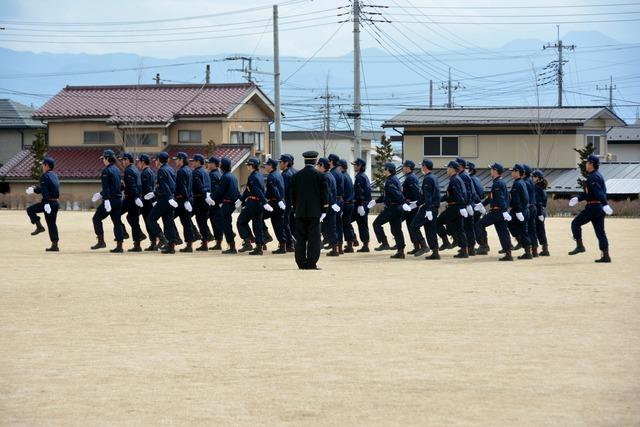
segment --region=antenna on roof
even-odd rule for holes
[[[161,84],[160,81],[160,75],[161,74],[157,73],[154,79],[156,84],[156,85],[160,85]]]

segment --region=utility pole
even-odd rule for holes
[[[282,153],[282,141],[281,118],[280,82],[279,45],[278,14],[278,4],[273,5],[273,24],[274,70],[274,91],[275,113],[274,145],[272,151],[271,149],[274,158],[278,159]]]
[[[608,105],[610,109],[613,109],[613,102],[612,91],[617,88],[616,87],[613,83],[612,76],[610,76],[610,83],[611,84],[602,86],[598,85],[596,87],[597,90],[608,90],[609,92],[609,103]]]
[[[208,63],[206,66],[205,78],[205,82],[206,84],[210,84],[210,66]]]
[[[359,0],[353,0],[353,8],[352,12],[353,16],[354,54],[354,101],[353,106],[354,128],[354,157],[356,158],[361,157],[361,96],[360,79],[361,69],[360,34],[360,13],[361,13]]]
[[[332,109],[331,100],[339,97],[330,93],[329,88],[328,76],[325,88],[325,93],[318,97],[324,101],[324,106],[322,107],[323,113],[323,145],[322,147],[323,157],[326,157],[330,138],[331,130],[331,107]],[[357,153],[355,157],[360,157]]]
[[[429,108],[433,108],[433,80],[430,80],[429,83]]]
[[[447,104],[447,108],[453,108],[452,96],[452,92],[456,90],[463,89],[464,89],[464,86],[459,83],[459,82],[454,85],[452,85],[451,74],[451,68],[449,68],[448,77],[448,82],[444,83],[446,82],[441,83],[441,87],[440,88],[445,90],[447,92],[448,100]]]
[[[242,60],[242,69],[230,69],[227,71],[237,71],[245,73],[244,77],[248,82],[252,82],[252,74],[255,70],[252,69],[252,63],[253,57],[237,56],[232,57],[228,57],[224,60]]]
[[[156,85],[160,85],[160,75],[161,74],[157,73],[154,79]]]
[[[549,65],[556,68],[556,78],[558,86],[558,102],[557,100],[558,107],[562,107],[563,90],[563,66],[567,61],[563,60],[563,50],[575,50],[576,46],[574,45],[563,45],[563,41],[559,37],[559,24],[557,27],[557,42],[552,46],[550,42],[543,46],[543,50],[550,48],[555,48],[558,52],[558,57],[557,64],[555,64],[556,60]]]

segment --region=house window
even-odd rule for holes
[[[126,146],[158,146],[158,134],[152,134],[132,133],[130,134],[126,134],[125,141]]]
[[[201,143],[202,139],[200,130],[178,130],[178,143]]]
[[[260,132],[231,132],[230,139],[232,144],[241,144],[256,145],[256,151],[264,151],[264,133]]]
[[[586,145],[590,145],[589,144],[593,145],[594,149],[594,154],[599,155],[600,155],[601,151],[600,150],[600,135],[586,135]]]
[[[110,131],[85,131],[84,134],[84,144],[115,144],[115,139],[114,132]]]
[[[424,136],[424,156],[433,156],[454,157],[459,155],[459,136]]]

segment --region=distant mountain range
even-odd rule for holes
[[[453,92],[454,104],[459,107],[517,105],[555,105],[557,88],[553,82],[538,88],[538,100],[535,83],[538,78],[543,82],[554,73],[546,64],[558,58],[554,49],[541,49],[547,40],[512,40],[498,49],[468,48],[454,51],[408,50],[363,49],[363,127],[378,129],[381,122],[405,108],[413,106],[428,106],[429,79],[433,80],[433,107],[443,107],[447,101],[446,93],[441,88],[451,66],[452,83],[459,88]],[[38,107],[66,85],[151,84],[157,72],[164,83],[204,82],[205,63],[211,63],[213,82],[242,81],[242,73],[228,70],[241,67],[241,61],[224,61],[225,57],[243,55],[236,53],[223,55],[182,57],[173,59],[162,59],[129,54],[59,54],[26,52],[0,48],[0,96]],[[617,113],[630,123],[635,121],[640,101],[640,44],[623,44],[597,31],[567,33],[562,38],[565,45],[576,45],[576,51],[565,51],[565,90],[564,105],[607,105],[608,91],[595,89],[607,85],[611,75],[616,88],[613,93]],[[325,85],[329,84],[332,129],[349,127],[345,113],[351,110],[353,66],[350,54],[338,57],[318,57],[312,58],[282,57],[281,63],[284,127],[290,129],[320,129],[322,125]],[[252,62],[253,68],[267,73],[273,70],[271,58],[262,56]],[[270,74],[253,73],[267,94],[272,95],[273,83]]]

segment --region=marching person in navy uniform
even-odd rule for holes
[[[479,227],[477,225],[481,218],[487,211],[482,202],[484,198],[484,187],[480,179],[477,175],[476,167],[473,162],[467,162],[467,166],[469,174],[477,199],[473,207],[473,220],[474,224],[475,238],[479,245],[479,250],[483,249],[483,245],[487,245],[487,254],[488,252],[488,237],[485,228]],[[478,250],[474,250],[474,254],[478,254]]]
[[[518,241],[525,249],[525,253],[517,258],[519,259],[532,259],[531,248],[531,244],[528,229],[529,201],[529,194],[524,178],[525,173],[524,168],[521,164],[517,164],[511,169],[513,182],[510,194],[511,215],[514,219],[509,222],[509,228],[511,232]]]
[[[471,178],[466,169],[467,163],[464,158],[457,158],[456,161],[459,164],[458,175],[462,180],[464,182],[467,198],[465,209],[467,210],[467,216],[463,218],[463,224],[465,235],[467,239],[468,251],[468,256],[475,256],[475,246],[476,242],[475,229],[475,222],[473,206],[480,203],[482,195],[476,194],[476,190]]]
[[[45,157],[42,162],[43,170],[38,187],[31,186],[26,189],[26,194],[41,194],[41,201],[30,206],[26,210],[32,224],[36,225],[36,230],[30,234],[35,235],[45,231],[45,230],[37,213],[44,213],[45,218],[51,243],[51,247],[47,248],[46,251],[55,252],[59,251],[58,243],[59,238],[56,220],[59,208],[59,204],[58,200],[60,196],[59,185],[59,180],[57,176],[53,171],[55,164],[55,160],[50,157]]]
[[[155,194],[155,198],[149,197],[148,192],[145,196],[145,199],[152,200],[152,209],[149,215],[148,222],[153,236],[157,236],[160,242],[159,248],[162,249],[162,254],[174,254],[178,237],[175,223],[175,219],[174,209],[179,206],[175,199],[176,181],[176,172],[168,165],[169,155],[165,152],[159,152],[155,159],[155,163],[158,168]],[[157,221],[162,218],[164,229],[164,235]]]
[[[303,153],[305,165],[303,169],[293,175],[291,182],[291,201],[295,215],[296,227],[295,260],[300,270],[318,270],[317,262],[320,256],[321,246],[320,223],[329,208],[328,201],[328,188],[326,182],[326,174],[322,173],[314,168],[319,154],[314,151],[308,151]]]
[[[339,165],[343,175],[344,192],[343,193],[343,204],[341,214],[343,235],[346,246],[342,248],[343,253],[354,253],[354,246],[355,236],[352,224],[354,212],[354,203],[355,193],[354,184],[348,172],[348,162],[341,158]]]
[[[458,174],[460,166],[455,160],[448,163],[447,173],[449,177],[449,182],[447,188],[447,193],[443,201],[447,202],[447,206],[438,219],[438,224],[439,234],[446,240],[446,233],[452,235],[455,243],[460,247],[460,251],[453,257],[458,258],[468,258],[468,247],[463,220],[468,217],[467,203],[468,199],[464,182]]]
[[[210,190],[210,194],[206,195],[205,201],[209,207],[209,221],[211,225],[212,233],[216,243],[209,250],[222,250],[222,242],[224,234],[222,228],[216,224],[220,221],[217,219],[221,208],[221,204],[217,203],[214,196],[220,183],[222,175],[220,171],[220,159],[212,155],[207,161],[207,168],[209,172]]]
[[[339,254],[343,254],[343,237],[342,214],[344,195],[344,177],[339,164],[340,158],[335,154],[330,154],[328,157],[330,172],[333,176],[336,184],[336,205],[341,209],[335,212],[335,228],[338,241],[338,245],[337,250]]]
[[[264,181],[264,177],[259,171],[260,161],[254,157],[249,159],[246,163],[247,168],[250,172],[245,189],[240,199],[240,203],[236,202],[236,206],[244,205],[237,220],[237,228],[244,243],[240,252],[250,251],[248,255],[263,255],[263,247],[265,243],[263,232],[263,211],[271,212],[274,209],[269,205],[265,196]],[[250,243],[251,232],[248,223],[252,221],[252,229],[256,244],[255,250]]]
[[[131,228],[134,247],[128,250],[130,252],[141,252],[142,250],[140,242],[147,238],[143,233],[140,226],[140,208],[144,206],[141,197],[141,191],[142,187],[140,174],[134,163],[133,154],[122,152],[119,158],[124,167],[124,177],[123,181],[124,187],[124,198],[122,206],[121,214],[126,216],[127,221]]]
[[[535,182],[536,202],[536,232],[537,238],[542,247],[542,250],[539,254],[539,256],[550,256],[548,249],[548,243],[546,233],[545,222],[546,218],[547,196],[546,190],[548,183],[544,176],[543,172],[539,170],[536,170],[531,174]]]
[[[278,161],[274,159],[268,159],[264,166],[267,173],[266,184],[266,199],[273,210],[264,212],[264,220],[271,219],[271,223],[277,240],[279,245],[277,250],[272,251],[272,254],[287,254],[286,248],[285,219],[286,206],[285,199],[285,186],[282,174],[278,170]]]
[[[199,154],[195,154],[192,159],[194,168],[192,173],[193,179],[193,209],[196,222],[201,238],[201,245],[195,251],[209,251],[208,242],[214,239],[208,225],[209,213],[210,206],[206,200],[210,196],[211,190],[211,181],[209,173],[205,167],[205,159],[203,155]]]
[[[106,244],[104,240],[104,233],[102,221],[110,216],[114,227],[114,233],[117,244],[116,248],[111,250],[112,253],[119,253],[123,252],[122,244],[124,239],[123,226],[121,219],[122,200],[120,171],[115,164],[116,160],[114,150],[106,149],[100,159],[102,159],[105,166],[101,174],[101,182],[102,190],[92,196],[92,201],[96,202],[102,199],[103,201],[98,207],[92,218],[95,233],[98,241],[91,249],[97,249],[106,248]]]
[[[411,228],[411,224],[415,218],[418,211],[418,204],[422,198],[419,181],[414,172],[415,164],[412,160],[405,160],[402,170],[404,175],[404,180],[402,184],[402,190],[405,200],[402,206],[403,212],[403,219],[406,223],[407,228],[409,232],[410,239],[414,247],[408,254],[414,255],[418,252],[425,253],[422,251],[426,250],[427,245],[419,228],[417,230]]]
[[[375,251],[387,250],[391,249],[382,226],[387,223],[390,223],[391,232],[395,240],[397,253],[389,257],[395,259],[405,259],[404,249],[405,244],[402,226],[403,211],[402,206],[405,201],[400,182],[396,175],[396,166],[390,162],[386,162],[384,166],[385,183],[383,193],[379,199],[370,201],[368,206],[370,209],[378,203],[384,203],[384,209],[376,218],[373,223],[374,232],[380,245]]]
[[[339,239],[337,231],[337,225],[336,223],[338,219],[337,215],[340,211],[337,198],[337,193],[335,176],[330,170],[330,163],[328,159],[324,158],[319,158],[317,164],[318,171],[324,174],[326,179],[327,195],[327,201],[330,207],[325,211],[326,216],[319,222],[323,223],[324,230],[330,245],[331,251],[327,253],[327,256],[340,256],[340,251],[338,247],[339,243]]]
[[[141,184],[141,189],[140,194],[142,198],[143,205],[141,209],[141,214],[149,237],[150,243],[149,247],[143,249],[146,251],[156,251],[158,248],[158,240],[160,240],[162,244],[167,244],[163,234],[159,236],[154,235],[152,231],[153,229],[149,222],[149,217],[155,201],[155,195],[156,177],[154,172],[150,167],[151,159],[149,155],[145,154],[141,154],[138,159],[138,166],[141,170],[140,174]]]
[[[295,220],[292,207],[291,198],[291,180],[296,171],[293,167],[294,160],[292,156],[288,154],[282,154],[279,160],[279,164],[284,186],[284,200],[286,208],[284,215],[284,230],[286,241],[286,252],[295,252],[294,242],[295,244]]]
[[[476,253],[478,255],[487,255],[490,249],[488,243],[486,229],[489,225],[494,225],[499,238],[500,243],[505,255],[498,261],[513,261],[511,250],[511,241],[507,223],[513,219],[508,212],[509,204],[509,194],[506,184],[501,176],[504,171],[504,167],[498,163],[494,163],[490,165],[491,171],[491,176],[493,180],[491,190],[487,198],[482,201],[482,207],[489,206],[489,211],[480,219],[476,225],[476,232],[479,237],[480,247]]]
[[[582,239],[582,226],[590,222],[592,223],[602,254],[601,258],[595,261],[599,263],[610,263],[609,247],[604,225],[605,215],[613,215],[613,209],[608,205],[607,198],[607,191],[604,179],[598,170],[599,168],[599,157],[591,155],[587,158],[586,167],[588,174],[584,192],[570,200],[569,205],[574,206],[581,201],[586,200],[586,207],[572,220],[571,227],[573,237],[576,241],[576,248],[568,254],[575,255],[586,251]]]
[[[365,160],[361,158],[357,158],[353,163],[356,174],[354,185],[354,205],[355,211],[351,221],[356,221],[358,228],[358,232],[362,247],[356,251],[362,253],[366,253],[370,252],[369,244],[370,238],[368,219],[368,214],[369,210],[368,205],[372,200],[370,180],[366,174],[366,164]]]
[[[421,164],[423,179],[421,191],[421,198],[417,212],[410,226],[411,234],[422,237],[420,228],[424,227],[428,246],[420,247],[414,254],[414,256],[421,256],[431,249],[432,254],[424,259],[435,260],[440,259],[437,238],[437,230],[438,212],[441,198],[439,180],[437,176],[433,172],[433,162],[429,159],[424,159]]]
[[[191,219],[193,210],[192,175],[192,171],[188,164],[188,157],[186,153],[179,151],[173,159],[178,169],[176,175],[176,180],[175,199],[178,205],[175,209],[175,217],[179,218],[183,228],[185,242],[186,246],[180,249],[180,252],[193,252],[192,244],[196,240]]]
[[[531,248],[532,257],[538,257],[538,243],[536,230],[537,208],[535,185],[531,176],[532,170],[529,165],[523,164],[523,167],[525,174],[523,179],[526,185],[529,197],[529,213],[527,226]]]
[[[220,159],[220,167],[222,174],[219,183],[213,191],[213,200],[219,209],[215,217],[215,224],[216,230],[220,230],[229,246],[227,250],[222,251],[223,254],[237,254],[235,239],[236,235],[233,230],[232,219],[232,215],[236,208],[240,206],[241,202],[239,203],[240,196],[237,179],[231,171],[232,162],[229,158],[224,157]]]

